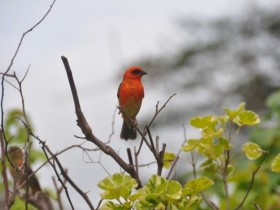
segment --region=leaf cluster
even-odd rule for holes
[[[242,170],[242,164],[244,163],[237,160],[245,156],[248,160],[257,160],[262,156],[266,157],[267,152],[259,144],[246,140],[244,143],[244,140],[237,142],[237,136],[242,128],[246,126],[256,126],[261,122],[260,118],[256,113],[245,108],[245,103],[241,103],[236,109],[232,109],[224,108],[224,114],[220,115],[215,115],[199,116],[191,118],[190,123],[192,126],[200,130],[201,134],[199,138],[188,139],[181,149],[183,151],[193,154],[198,153],[201,161],[202,161],[199,168],[201,173],[207,174],[207,176],[213,176],[212,179],[214,179],[217,186],[213,192],[220,198],[219,202],[221,208],[230,209],[239,204],[242,206],[251,190],[255,177],[255,173],[259,171],[260,165],[257,167],[252,163],[252,171],[248,173],[248,168],[246,174],[246,178],[242,180],[249,186],[245,188],[245,195],[243,198],[239,196],[239,198],[229,192],[229,183],[234,181]],[[198,172],[197,162],[192,162],[194,176]],[[243,144],[241,152],[237,145]],[[218,187],[220,190],[224,187],[224,191],[218,191]],[[253,175],[251,182],[249,177]]]
[[[191,118],[190,123],[192,126],[201,130],[201,137],[196,139],[189,139],[185,145],[181,149],[186,152],[190,152],[196,150],[200,154],[206,157],[207,161],[202,165],[207,166],[214,161],[225,161],[225,154],[224,152],[229,150],[233,147],[232,144],[234,138],[238,133],[242,126],[251,126],[256,125],[260,123],[260,119],[258,115],[252,111],[246,110],[245,107],[245,103],[241,103],[237,108],[232,110],[224,107],[225,114],[220,116],[211,115],[200,117],[195,117]],[[262,151],[257,149],[251,145],[253,143],[247,143],[243,148],[243,150],[249,159],[257,159],[252,156],[260,157]],[[232,134],[234,124],[237,128],[234,134]]]
[[[98,185],[104,191],[101,195],[102,198],[109,200],[100,208],[104,210],[121,210],[134,209],[139,210],[154,209],[159,210],[163,209],[182,210],[192,209],[200,203],[201,199],[200,193],[215,183],[212,180],[206,177],[201,177],[196,179],[190,180],[183,186],[177,181],[168,180],[163,177],[155,175],[152,176],[144,187],[134,192],[133,190],[137,185],[136,180],[127,175],[118,173],[101,180]],[[112,201],[114,200],[118,203]]]

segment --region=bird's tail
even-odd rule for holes
[[[127,122],[126,123],[124,119],[121,132],[120,137],[122,139],[127,140],[131,139],[132,140],[136,139],[137,134],[136,133],[136,129],[131,125],[130,127]]]

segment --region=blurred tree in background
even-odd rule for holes
[[[178,93],[177,102],[178,100],[177,108],[167,114],[165,121],[163,118],[161,123],[171,123],[175,120],[181,122],[195,113],[206,113],[217,112],[222,105],[236,105],[242,101],[246,102],[248,108],[258,112],[263,111],[265,106],[265,100],[275,89],[279,88],[280,80],[279,72],[280,62],[280,25],[279,6],[268,9],[253,6],[244,11],[242,15],[225,17],[213,20],[193,20],[187,19],[180,21],[181,31],[178,37],[185,37],[176,50],[172,50],[172,45],[169,50],[157,57],[147,57],[136,62],[149,72],[149,77],[147,77],[152,86],[162,86],[164,92],[168,95],[173,91]]]

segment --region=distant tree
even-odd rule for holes
[[[182,116],[187,117],[179,113],[185,113],[191,116],[194,112],[191,107],[195,108],[197,112],[204,113],[217,112],[221,105],[237,104],[244,100],[248,107],[255,111],[263,111],[265,98],[278,88],[280,83],[279,71],[280,63],[280,25],[279,6],[270,9],[266,9],[257,6],[249,8],[242,13],[235,16],[224,17],[214,20],[191,20],[187,18],[179,22],[182,29],[178,36],[186,37],[177,51],[173,49],[157,57],[147,57],[139,61],[143,68],[149,71],[149,78],[152,86],[160,86],[170,95],[170,89],[175,90],[180,92],[180,104],[167,117],[166,123],[171,123],[175,120],[182,121]]]

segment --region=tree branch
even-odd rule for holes
[[[138,188],[141,188],[142,186],[141,182],[135,169],[133,165],[128,164],[109,146],[104,143],[96,137],[95,136],[92,132],[92,130],[83,114],[81,109],[79,100],[72,73],[69,63],[66,57],[62,56],[61,58],[63,62],[67,75],[71,90],[74,102],[76,114],[77,116],[77,123],[87,140],[93,143],[97,146],[106,154],[110,156],[128,173],[136,180],[138,184]]]
[[[12,58],[9,65],[4,73],[2,77],[1,84],[2,91],[1,94],[1,100],[0,104],[1,110],[1,131],[2,129],[1,138],[1,148],[1,152],[6,152],[4,153],[7,157],[7,140],[5,135],[4,124],[4,102],[5,88],[4,83],[6,74],[7,75],[9,76],[9,72],[13,65],[15,59],[20,49],[24,39],[26,35],[34,29],[43,22],[43,20],[47,17],[51,10],[56,0],[53,0],[53,1],[48,10],[45,14],[38,22],[25,32],[22,35],[18,45]],[[8,186],[6,172],[2,171],[5,191],[4,192],[4,208],[5,210],[9,208],[8,206],[10,201],[9,200],[9,192],[7,189],[7,184]],[[5,164],[4,166],[3,164],[2,170],[6,170]],[[3,156],[1,157],[2,161],[5,161],[5,157],[3,160]],[[22,81],[23,81],[25,77],[24,77]]]

